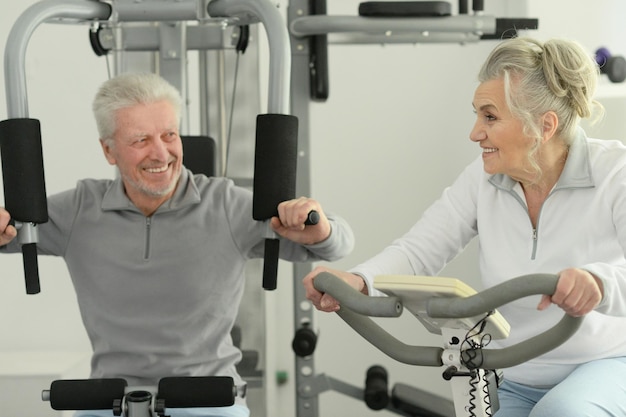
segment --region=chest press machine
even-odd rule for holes
[[[100,56],[112,52],[115,59],[115,73],[125,72],[120,54],[125,50],[157,52],[160,73],[186,97],[184,68],[185,52],[190,49],[205,50],[236,49],[240,51],[247,46],[248,25],[260,23],[265,27],[269,45],[269,78],[267,114],[257,115],[253,187],[253,219],[267,223],[262,287],[268,290],[276,288],[278,257],[278,240],[267,220],[276,215],[278,202],[295,198],[295,184],[298,124],[289,107],[290,65],[289,34],[279,11],[270,0],[156,0],[141,2],[130,0],[48,0],[33,4],[20,15],[11,29],[5,51],[5,82],[8,119],[0,122],[0,148],[2,160],[5,204],[18,231],[17,240],[22,247],[27,295],[40,293],[39,271],[37,258],[38,226],[48,221],[40,122],[29,115],[26,84],[25,57],[29,39],[40,24],[52,22],[90,24],[89,40],[95,53]],[[203,407],[231,405],[241,389],[234,387],[232,378],[215,377],[163,378],[157,386],[146,390],[127,387],[125,381],[120,379],[55,381],[43,396],[56,409],[112,409],[118,414],[141,416],[165,413],[165,407]],[[199,150],[205,155],[214,155],[211,141],[201,143],[192,137],[183,137],[183,148]],[[212,175],[214,161],[205,161],[207,170],[193,170]],[[306,224],[315,224],[319,217],[312,211]],[[228,30],[233,27],[240,29],[238,36]],[[202,167],[194,157],[193,165]],[[198,25],[184,25],[191,20]]]
[[[466,1],[459,1],[459,15],[451,16],[448,2],[368,2],[361,5],[360,16],[327,16],[324,0],[290,0],[287,28],[273,3],[265,0],[189,0],[142,2],[127,0],[96,1],[76,0],[51,0],[34,4],[17,21],[11,31],[5,52],[5,79],[8,119],[0,123],[0,143],[2,154],[6,206],[14,217],[23,251],[27,294],[39,293],[39,274],[36,257],[37,225],[47,221],[40,126],[37,120],[29,117],[26,91],[25,54],[29,38],[40,23],[59,20],[87,22],[92,25],[90,40],[95,51],[104,54],[112,48],[118,48],[111,36],[125,22],[213,20],[218,24],[187,29],[183,39],[189,44],[215,48],[230,47],[224,39],[224,28],[261,23],[267,31],[270,53],[268,113],[257,118],[257,145],[268,146],[267,155],[274,149],[287,152],[285,159],[292,161],[298,153],[298,184],[291,183],[279,191],[267,190],[256,193],[254,219],[263,220],[270,218],[278,201],[290,198],[297,187],[299,194],[309,194],[306,104],[311,100],[324,101],[328,96],[328,79],[326,50],[328,43],[409,43],[432,42],[465,43],[514,35],[517,29],[536,28],[537,19],[499,19],[482,13],[482,1],[474,1],[473,13],[468,10]],[[317,391],[310,389],[316,374],[298,372],[303,367],[314,369],[311,345],[315,341],[309,339],[307,348],[296,354],[297,416],[302,417],[317,416]],[[154,37],[167,39],[172,28],[162,28],[160,32],[138,29],[130,39],[130,48],[155,48],[165,55],[170,49],[175,52],[160,64],[165,68],[180,64],[176,52],[188,46],[177,43],[159,46]],[[263,288],[270,290],[276,287],[276,242],[268,242],[266,247]],[[304,297],[301,287],[294,286],[296,337],[311,324],[312,312],[298,304]],[[46,394],[56,405],[63,390],[60,382]],[[268,174],[263,184],[275,183],[273,175],[282,176],[279,165],[270,164],[272,169],[279,169]],[[309,264],[295,264],[294,275],[300,277],[310,270]],[[143,394],[126,398],[130,403],[143,402]],[[283,173],[294,170],[295,161],[282,165]],[[236,390],[227,382],[219,392],[228,393]],[[271,144],[269,137],[283,138],[286,142]],[[121,385],[118,381],[113,389],[118,400]],[[296,149],[294,138],[299,133],[300,139]],[[275,237],[268,231],[268,241]],[[209,380],[198,381],[202,385]]]

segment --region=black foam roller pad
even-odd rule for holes
[[[108,379],[59,380],[57,380],[51,384],[50,393],[50,401],[51,407],[55,410],[112,410],[114,400],[121,400],[124,396],[127,383],[124,379],[118,378],[112,378]]]
[[[233,378],[224,376],[213,376],[209,377],[169,377],[163,378],[159,381],[157,398],[164,401],[165,408],[208,407],[217,407],[230,406],[234,404],[236,393],[236,388],[234,384]]]
[[[279,203],[295,198],[297,161],[297,146],[298,120],[295,116],[276,114],[257,115],[255,154],[253,186],[253,220],[266,220],[278,214],[277,207]]]
[[[0,122],[0,150],[2,162],[2,168],[4,187],[5,207],[14,219],[21,222],[44,223],[48,221],[48,217],[41,138],[40,123],[35,119],[10,119]]]
[[[387,406],[390,398],[388,392],[388,377],[386,369],[380,366],[374,365],[368,369],[366,376],[366,380],[364,394],[364,399],[369,408],[375,410],[381,410]]]

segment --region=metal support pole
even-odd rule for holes
[[[25,70],[25,56],[28,43],[35,29],[42,23],[57,18],[85,20],[107,20],[111,14],[111,6],[105,3],[80,0],[68,0],[58,1],[50,0],[36,3],[30,7],[18,17],[10,32],[6,43],[4,61],[7,112],[9,118],[28,118],[27,92]]]
[[[207,7],[210,17],[224,17],[236,19],[238,24],[255,23],[259,21],[263,24],[268,39],[270,60],[268,98],[268,113],[285,114],[290,114],[290,107],[289,103],[291,58],[290,49],[289,34],[284,21],[276,7],[267,0],[212,0]]]

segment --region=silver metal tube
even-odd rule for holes
[[[58,1],[52,0],[38,2],[31,6],[18,17],[10,32],[6,43],[4,59],[5,81],[7,112],[9,118],[28,118],[28,110],[25,68],[25,56],[28,43],[35,29],[42,23],[55,18],[87,20],[99,19],[104,20],[108,19],[111,13],[111,8],[108,4],[94,1],[68,0]]]
[[[437,367],[443,364],[442,358],[443,348],[439,347],[423,346],[414,346],[406,344],[387,332],[369,317],[359,314],[345,307],[336,312],[343,320],[359,334],[384,353],[390,357],[402,363],[419,366],[432,366]]]
[[[495,33],[496,27],[496,18],[492,16],[455,16],[435,18],[379,18],[375,19],[357,16],[341,16],[311,15],[293,20],[290,25],[290,31],[294,36],[299,37],[332,33],[351,32],[377,33],[396,32],[472,32]]]
[[[444,33],[438,32],[432,33],[428,32],[422,33],[392,32],[383,34],[355,33],[333,33],[328,35],[328,44],[344,45],[389,44],[409,44],[442,43],[450,44],[451,43],[456,43],[460,44],[473,43],[480,41],[480,34],[466,32],[452,33]]]
[[[223,50],[219,50],[217,53],[217,60],[218,94],[217,102],[219,139],[218,137],[219,147],[218,145],[219,152],[218,159],[219,171],[215,171],[221,176],[226,175],[227,162],[228,132],[226,94],[225,88],[226,80],[226,72],[225,55]]]
[[[268,0],[213,0],[208,5],[207,9],[210,17],[223,17],[240,18],[244,21],[249,20],[251,15],[258,18],[263,25],[267,34],[269,49],[269,58],[270,62],[268,96],[268,113],[285,114],[290,114],[289,94],[290,88],[291,54],[289,35],[285,22],[276,7]]]
[[[114,19],[120,22],[157,21],[173,21],[198,20],[202,14],[202,3],[197,0],[193,0],[159,1],[152,0],[148,1],[136,0],[138,1],[119,1],[115,2],[114,9],[115,14]]]

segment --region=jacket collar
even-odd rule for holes
[[[162,204],[154,214],[173,211],[186,206],[200,202],[200,194],[196,185],[193,179],[193,174],[183,167],[177,186],[174,193],[171,198]],[[103,211],[126,210],[139,212],[139,210],[126,195],[121,177],[118,175],[110,184],[104,194],[101,207]]]
[[[586,188],[595,186],[593,179],[591,168],[587,138],[583,129],[578,127],[575,133],[575,137],[570,146],[567,159],[564,168],[554,189],[571,188]],[[519,182],[504,174],[494,174],[489,178],[489,182],[498,188],[511,191]]]

